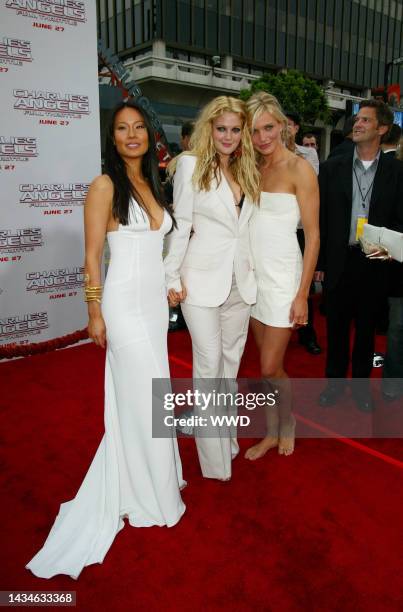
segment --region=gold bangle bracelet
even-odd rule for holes
[[[96,296],[92,297],[86,297],[84,301],[87,303],[94,301],[100,304],[101,304],[101,300],[100,297],[95,297]]]
[[[100,293],[102,293],[102,287],[99,287],[95,288],[85,288],[84,291],[85,293],[90,295]]]
[[[84,301],[86,302],[95,301],[99,303],[100,304],[101,303],[102,293],[103,286],[88,286],[88,285],[84,287],[84,295],[85,293]]]

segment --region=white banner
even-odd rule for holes
[[[98,95],[96,9],[95,0],[0,0],[0,74],[1,96],[0,131],[0,178],[1,182],[0,231],[0,346],[13,343],[24,344],[57,338],[85,328],[87,319],[82,289],[84,252],[83,231],[83,202],[90,182],[100,171],[99,99]]]

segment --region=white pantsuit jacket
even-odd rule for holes
[[[227,181],[223,175],[219,184],[212,180],[210,191],[197,191],[193,185],[192,178],[197,158],[192,155],[183,155],[178,159],[174,182],[174,212],[178,227],[167,236],[167,254],[165,260],[166,286],[180,292],[182,283],[188,292],[185,303],[197,306],[216,307],[224,303],[230,293],[233,273],[242,298],[248,305],[256,302],[256,285],[250,249],[248,222],[253,210],[253,205],[245,199],[239,218],[235,206],[233,194]]]

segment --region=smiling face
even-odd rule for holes
[[[213,120],[212,129],[212,135],[215,148],[217,152],[220,156],[230,156],[237,148],[241,141],[241,136],[243,125],[242,119],[238,114],[230,112],[225,112],[217,118]]]
[[[276,119],[270,112],[264,112],[256,119],[254,127],[253,126],[252,140],[255,150],[259,153],[264,156],[270,155],[275,151],[276,147],[282,144],[282,136],[283,124]]]
[[[388,127],[380,125],[378,121],[375,108],[369,107],[362,107],[359,111],[355,119],[353,129],[353,142],[357,144],[363,144],[375,142],[380,139],[382,135],[388,131]]]
[[[113,136],[116,149],[119,154],[123,159],[128,161],[142,156],[147,152],[149,145],[149,141],[147,129],[142,116],[140,112],[133,108],[127,107],[117,113],[115,118]]]

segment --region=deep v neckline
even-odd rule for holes
[[[145,213],[148,219],[149,229],[150,232],[159,232],[161,229],[164,223],[165,219],[165,209],[163,209],[162,220],[158,228],[154,229],[152,229],[151,225],[151,221],[148,213],[145,210]]]
[[[134,216],[136,213],[136,208],[140,211],[143,217],[143,218],[147,219],[148,227],[150,232],[159,232],[164,224],[166,211],[165,209],[162,209],[163,211],[161,223],[159,224],[158,228],[154,229],[152,229],[151,224],[151,219],[149,214],[145,208],[143,208],[133,197],[132,202]]]
[[[239,199],[238,201],[233,190],[227,178],[224,173],[225,172],[221,172],[223,178],[224,178],[227,185],[233,197],[234,207],[237,208],[243,201],[245,196],[244,195],[241,189],[241,194]]]

